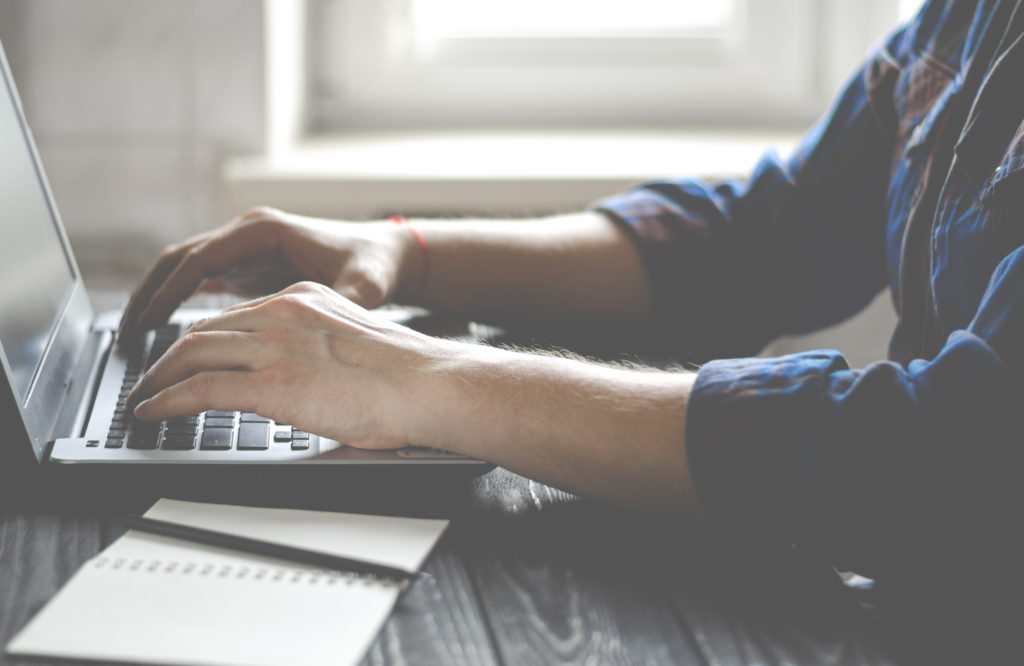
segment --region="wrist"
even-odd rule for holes
[[[439,448],[483,459],[487,456],[484,440],[497,433],[484,434],[485,424],[501,417],[510,405],[504,404],[498,394],[505,382],[502,365],[512,353],[490,347],[437,338],[429,338],[430,349],[409,375],[410,381],[405,396],[408,411],[406,438],[410,445]]]
[[[618,504],[678,514],[699,512],[685,453],[685,408],[694,379],[694,374],[635,370],[599,365],[572,359],[524,353],[452,342],[455,346],[441,364],[434,367],[415,401],[430,408],[422,410],[413,443],[446,449],[493,463],[517,473],[567,491],[611,501]]]
[[[393,233],[397,239],[399,250],[398,271],[396,288],[394,298],[396,302],[412,305],[422,304],[430,273],[430,253],[425,239],[419,229],[404,216],[392,216],[387,219],[392,223]]]

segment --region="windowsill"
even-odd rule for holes
[[[577,209],[602,196],[612,194],[643,180],[691,174],[710,179],[744,177],[764,151],[773,147],[783,154],[789,152],[800,136],[794,132],[622,129],[618,130],[393,132],[364,133],[310,140],[284,155],[233,158],[224,166],[224,203],[230,215],[254,204],[267,204],[312,215],[329,215],[359,219],[392,213],[457,215],[473,213],[519,215]]]

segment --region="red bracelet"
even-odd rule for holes
[[[425,239],[418,229],[404,216],[398,215],[388,216],[388,220],[399,225],[403,225],[412,233],[416,240],[421,252],[422,261],[421,278],[413,300],[419,300],[425,292],[430,270],[430,253]]]

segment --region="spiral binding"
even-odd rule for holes
[[[343,585],[350,586],[362,583],[366,585],[393,585],[402,586],[404,582],[386,576],[321,569],[311,570],[290,569],[285,567],[243,566],[188,561],[133,558],[99,556],[93,566],[98,569],[117,571],[163,574],[194,575],[204,577],[225,579],[250,580],[274,583]]]

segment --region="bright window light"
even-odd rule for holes
[[[431,0],[412,0],[413,24],[418,39],[474,38],[485,37],[609,37],[667,35],[698,35],[722,32],[734,22],[735,0],[632,0],[627,3],[604,3],[591,0]]]
[[[922,0],[898,0],[898,17],[900,21],[906,21],[914,16],[922,4]]]

